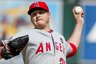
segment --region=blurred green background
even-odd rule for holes
[[[73,7],[79,5],[79,0],[74,0],[76,1],[71,2],[67,0],[64,0],[64,36],[67,41],[68,39],[71,35],[73,31],[75,24],[75,22],[72,11]],[[67,59],[67,63],[70,64],[78,64],[78,58],[77,57],[78,53],[77,51],[76,55],[75,55],[72,57]]]

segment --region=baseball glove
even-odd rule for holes
[[[6,59],[6,60],[18,55],[19,55],[22,50],[27,44],[29,40],[29,36],[28,35],[24,35],[26,36],[23,36],[16,38],[12,40],[10,40],[6,42],[7,41],[2,41],[3,46],[4,46],[2,50],[2,56],[1,54],[2,58]]]

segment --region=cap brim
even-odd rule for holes
[[[44,9],[39,7],[34,7],[36,8],[31,9],[28,11],[28,15],[29,15],[36,10],[44,10],[48,12],[48,11]]]

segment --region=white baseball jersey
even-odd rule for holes
[[[18,33],[15,35],[14,35],[12,39],[13,39],[20,36],[28,34],[29,36],[29,40],[26,51],[26,58],[27,64],[66,64],[66,55],[70,53],[71,51],[72,53],[72,48],[69,44],[69,43],[65,41],[64,37],[60,34],[54,31],[50,32],[50,33],[45,31],[36,29],[31,29],[33,30],[30,30]]]

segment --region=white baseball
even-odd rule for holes
[[[84,10],[79,6],[75,6],[73,10],[76,14],[80,13]]]

